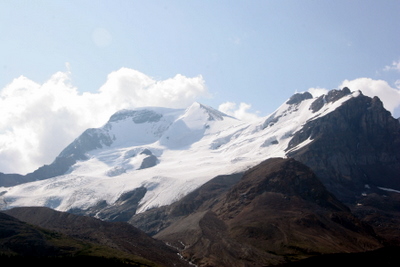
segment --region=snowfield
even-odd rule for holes
[[[314,113],[309,107],[317,98],[305,99],[299,103],[282,105],[271,115],[251,123],[244,122],[196,102],[186,109],[148,108],[121,111],[114,114],[104,126],[92,132],[101,137],[101,147],[84,153],[88,159],[75,163],[66,174],[48,179],[32,182],[11,187],[0,187],[1,208],[6,209],[18,206],[46,206],[63,212],[73,208],[86,209],[104,200],[111,204],[115,202],[121,194],[139,187],[146,187],[148,191],[141,201],[138,213],[150,208],[169,204],[179,199],[211,179],[218,175],[229,174],[243,171],[271,157],[285,157],[285,150],[294,133],[300,130],[307,121],[323,116],[334,110],[344,102],[353,97],[357,97],[360,93],[354,92],[334,102],[325,103],[321,109]],[[298,149],[314,140],[308,139],[291,150]]]

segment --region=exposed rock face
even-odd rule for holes
[[[371,98],[361,95],[345,102],[333,112],[317,119],[308,121],[301,130],[294,135],[288,146],[288,156],[296,159],[310,167],[322,181],[327,188],[341,200],[352,204],[366,189],[366,184],[370,188],[382,187],[400,190],[400,123],[392,117],[390,113],[384,109],[381,101],[377,97]],[[348,93],[345,89],[341,91],[331,91],[326,98],[326,101],[334,101]],[[313,141],[306,146],[291,152],[290,149],[308,139]]]
[[[9,174],[1,173],[0,171],[0,186],[4,186],[7,187],[12,186],[17,184],[21,184],[27,182],[29,182],[28,178],[26,178],[26,176],[18,174]]]
[[[341,90],[332,90],[328,92],[328,94],[318,97],[312,104],[310,108],[312,109],[314,113],[320,110],[324,105],[326,103],[334,102],[347,95],[351,94],[351,91],[349,90],[350,89],[346,87]]]
[[[85,155],[86,152],[99,148],[102,148],[103,146],[107,146],[111,145],[112,141],[110,137],[106,135],[101,131],[97,129],[92,128],[85,131],[73,142],[69,145],[60,153],[59,157],[72,157],[78,160],[83,160],[87,159]]]
[[[95,206],[91,207],[86,210],[74,209],[68,211],[78,215],[85,215],[95,217],[106,221],[121,222],[125,222],[129,220],[135,214],[139,204],[140,200],[143,198],[147,191],[146,187],[140,187],[125,193],[120,196],[115,203],[109,204],[105,201],[100,202]]]
[[[145,109],[143,110],[123,110],[118,112],[111,116],[109,122],[115,122],[120,120],[124,120],[128,118],[131,118],[133,122],[138,124],[148,122],[157,122],[162,118],[162,114],[160,114],[151,110],[147,110]]]
[[[297,93],[292,96],[286,103],[287,104],[297,104],[303,101],[304,100],[313,98],[312,97],[312,95],[308,92],[304,92],[306,93]]]
[[[147,149],[143,150],[140,154],[146,155],[148,156],[144,158],[139,168],[140,169],[150,168],[158,164],[158,159],[157,157],[153,155],[151,151]]]
[[[6,187],[29,182],[39,180],[50,178],[59,175],[65,174],[71,166],[77,162],[77,160],[83,155],[79,155],[79,157],[58,157],[49,165],[45,165],[39,168],[33,172],[25,175],[15,174],[8,174],[0,173],[0,186],[6,186]]]
[[[282,159],[274,158],[266,161],[246,172],[241,180],[236,183],[234,181],[221,183],[211,181],[185,198],[169,206],[151,210],[134,216],[130,222],[141,228],[145,228],[157,238],[165,241],[181,249],[181,254],[200,266],[258,266],[282,263],[289,259],[300,259],[317,253],[356,252],[379,248],[381,244],[371,228],[361,222],[350,213],[349,209],[328,192],[321,182],[308,167],[292,159]],[[152,227],[148,227],[147,222],[152,222]]]

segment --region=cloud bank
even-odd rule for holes
[[[181,108],[187,107],[199,98],[209,96],[204,80],[201,76],[189,78],[179,74],[166,80],[158,81],[138,71],[126,68],[122,68],[109,74],[106,83],[95,93],[79,93],[76,87],[71,84],[69,71],[56,73],[45,83],[39,84],[23,76],[15,79],[4,88],[0,90],[0,172],[24,174],[30,172],[43,165],[51,163],[60,152],[64,148],[86,129],[92,127],[99,127],[107,121],[110,116],[118,110],[146,106],[155,106]]]
[[[239,104],[239,107],[236,103],[232,102],[226,102],[220,105],[219,104],[218,110],[226,114],[234,117],[241,120],[246,121],[253,121],[258,119],[259,117],[256,113],[250,112],[247,110],[251,109],[251,105],[243,102]]]

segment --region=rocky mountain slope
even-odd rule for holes
[[[127,262],[135,263],[145,266],[190,266],[187,262],[183,261],[176,251],[163,243],[152,238],[127,223],[116,223],[104,222],[93,218],[55,211],[45,207],[23,207],[13,209],[0,213],[2,234],[1,238],[2,242],[1,253],[8,252],[12,255],[45,257],[84,255],[111,258],[118,258]]]
[[[289,143],[287,156],[294,158],[312,168],[328,189],[342,200],[348,203],[354,203],[366,192],[372,192],[380,188],[400,189],[400,152],[400,125],[383,106],[382,102],[377,97],[371,98],[361,95],[350,99],[330,113],[313,120],[308,121],[293,137]],[[312,103],[310,108],[317,113],[322,107],[322,102],[334,102],[352,93],[348,90],[332,91],[326,95],[320,97]],[[307,145],[292,151],[291,149],[306,140],[314,140]]]
[[[272,158],[246,171],[240,181],[232,185],[229,177],[217,177],[171,206],[150,210],[134,216],[130,222],[152,234],[156,237],[182,250],[181,254],[200,266],[260,266],[277,264],[309,257],[314,255],[343,252],[358,252],[376,249],[383,246],[382,239],[376,235],[372,227],[363,223],[351,213],[349,208],[341,203],[335,196],[328,192],[322,183],[308,167],[292,159]]]

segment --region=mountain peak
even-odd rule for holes
[[[202,113],[206,113],[208,116],[208,121],[224,120],[224,117],[231,117],[226,114],[211,107],[200,103],[198,102],[194,102],[193,104],[186,109],[186,113],[189,114],[193,114],[196,112],[201,111]]]
[[[160,112],[159,108],[138,108],[136,109],[125,109],[118,111],[111,116],[108,122],[108,123],[120,121],[125,120],[129,118],[131,118],[134,123],[138,124],[148,122],[157,122],[161,119],[163,115],[162,112]]]

